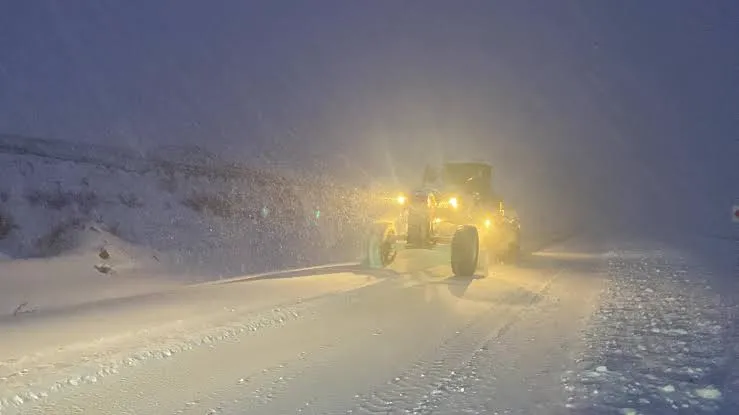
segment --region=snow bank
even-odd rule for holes
[[[165,270],[158,266],[155,253],[128,243],[91,226],[75,235],[76,248],[61,255],[49,258],[23,259],[3,262],[0,266],[0,316],[30,313],[49,308],[57,308],[108,299],[138,295],[175,287],[183,283],[162,277]]]

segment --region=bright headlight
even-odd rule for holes
[[[487,228],[491,227],[492,223],[493,222],[489,219],[486,219],[484,223],[485,227]]]
[[[396,199],[397,203],[401,205],[403,205],[405,204],[407,200],[405,195],[398,195]]]
[[[449,199],[449,205],[453,208],[457,208],[459,203],[457,198],[455,197],[453,197]]]

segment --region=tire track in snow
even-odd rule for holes
[[[5,389],[0,401],[0,414],[11,414],[16,410],[22,410],[25,404],[29,404],[86,384],[94,384],[109,376],[119,374],[152,360],[170,359],[177,354],[240,336],[252,334],[260,330],[284,325],[301,317],[302,313],[296,309],[288,308],[267,311],[240,322],[232,322],[208,331],[191,334],[185,337],[154,340],[155,346],[148,345],[142,348],[107,356],[102,361],[96,357],[89,357],[78,364],[68,365],[65,370],[60,370],[60,366],[48,367],[58,373],[52,379],[42,378],[17,379],[25,382],[25,386],[18,383],[12,388]],[[6,381],[10,379],[0,379],[0,381]]]
[[[350,329],[348,338],[327,341],[328,346],[308,355],[304,362],[293,361],[262,379],[254,381],[254,386],[259,385],[259,394],[253,394],[253,389],[244,389],[241,397],[232,390],[213,398],[208,406],[202,406],[184,413],[195,414],[216,408],[216,413],[300,413],[342,414],[351,413],[393,413],[404,408],[410,409],[418,407],[422,399],[440,382],[453,376],[454,367],[463,367],[478,347],[496,336],[502,336],[516,323],[523,313],[545,295],[557,275],[552,275],[540,286],[532,291],[514,291],[514,297],[508,297],[519,306],[487,306],[470,319],[449,338],[447,330],[437,341],[431,349],[424,347],[425,352],[409,353],[395,349],[392,342],[397,341],[389,332],[372,333],[374,341],[368,342],[370,334],[355,335],[357,329]],[[397,370],[393,367],[378,371],[368,367],[369,374],[352,374],[344,386],[333,383],[342,381],[347,374],[337,368],[358,358],[357,353],[367,346],[376,350],[378,341],[387,345],[391,354],[382,364],[389,362],[412,362],[404,369]],[[401,302],[424,285],[433,286],[434,281],[427,281],[428,284],[403,285],[389,297],[385,291],[376,293],[390,303]],[[331,314],[365,313],[378,308],[376,296],[344,309],[331,309]],[[404,315],[412,325],[419,318],[428,318],[428,311],[411,304],[412,315]],[[403,324],[389,320],[382,316],[375,317],[394,330],[402,330]],[[327,386],[317,395],[307,389],[316,382]],[[329,336],[340,336],[341,330],[335,330]],[[322,324],[332,326],[330,322],[323,320]],[[352,310],[356,305],[365,310]],[[381,340],[384,336],[391,336],[385,341]],[[391,314],[400,310],[393,308]],[[376,385],[386,385],[377,389]]]
[[[298,357],[283,361],[272,370],[264,370],[252,376],[233,381],[245,387],[239,391],[235,390],[233,384],[218,391],[197,404],[191,404],[176,413],[181,414],[198,414],[212,410],[216,413],[284,413],[286,407],[290,407],[291,413],[296,407],[298,412],[316,413],[313,405],[328,402],[346,402],[347,396],[332,390],[324,391],[321,397],[307,396],[296,398],[293,394],[305,390],[301,383],[310,378],[332,372],[336,365],[348,353],[354,354],[361,349],[367,338],[383,335],[382,330],[357,334],[355,323],[365,316],[367,311],[376,309],[378,299],[396,303],[408,298],[409,293],[419,288],[419,282],[410,280],[408,275],[402,274],[398,279],[383,285],[379,284],[368,290],[361,292],[350,292],[340,297],[333,297],[324,302],[320,308],[316,308],[301,322],[315,329],[313,336],[321,342],[319,346],[311,346],[309,340],[300,348],[304,351]],[[356,316],[361,318],[357,320],[345,316]],[[418,316],[422,315],[423,311],[417,311]],[[376,317],[384,322],[385,318]]]
[[[86,354],[72,363],[64,362],[46,366],[44,371],[37,367],[35,372],[25,372],[17,376],[0,376],[0,415],[13,414],[32,404],[46,401],[60,394],[69,394],[83,386],[97,384],[110,376],[123,376],[131,370],[155,361],[168,360],[184,352],[195,351],[260,333],[267,329],[282,327],[314,316],[315,310],[333,301],[345,301],[355,295],[355,290],[340,292],[330,292],[307,299],[267,306],[263,308],[232,312],[233,310],[209,317],[198,323],[197,328],[188,326],[188,330],[155,330],[149,327],[139,333],[140,341],[134,346],[107,348],[101,353]],[[372,287],[368,285],[357,289]]]
[[[501,307],[492,306],[485,312],[474,319],[441,344],[436,350],[412,364],[404,373],[389,381],[385,387],[376,390],[365,396],[359,398],[356,406],[347,413],[371,414],[392,413],[402,413],[423,414],[430,413],[432,409],[432,396],[443,392],[449,386],[458,370],[470,362],[476,351],[492,340],[504,336],[511,327],[518,322],[524,312],[541,300],[554,282],[562,274],[561,270],[552,275],[537,291],[527,293],[527,302],[521,307],[507,307],[501,313]]]

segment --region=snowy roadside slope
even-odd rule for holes
[[[17,316],[47,311],[90,302],[138,295],[180,286],[183,282],[170,277],[150,250],[132,245],[94,227],[90,227],[77,235],[78,248],[53,257],[9,260],[0,264],[0,318],[12,315]]]
[[[212,267],[222,274],[239,274],[262,271],[276,267],[311,265],[333,259],[339,260],[354,259],[358,245],[356,228],[363,210],[348,211],[341,206],[346,204],[347,190],[328,186],[320,181],[291,182],[280,176],[226,163],[220,164],[216,158],[194,150],[169,148],[144,156],[111,147],[89,146],[0,135],[0,251],[13,257],[53,256],[71,248],[70,237],[90,222],[124,240],[166,253],[171,263],[183,265],[179,269],[203,271]],[[320,208],[322,216],[319,221],[313,215],[316,208]]]
[[[622,245],[611,253],[609,261],[610,285],[602,297],[602,304],[587,333],[590,350],[583,355],[578,369],[567,374],[562,380],[569,395],[568,407],[575,413],[653,414],[684,413],[698,414],[719,413],[735,414],[739,408],[739,285],[739,245],[730,241],[701,239],[695,243],[668,244],[646,243]]]

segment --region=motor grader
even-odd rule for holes
[[[451,267],[455,276],[472,276],[477,269],[481,252],[500,261],[512,263],[518,260],[520,253],[520,224],[514,212],[507,212],[502,200],[492,190],[492,166],[483,162],[447,162],[438,167],[427,166],[422,179],[421,185],[409,192],[402,192],[393,197],[387,197],[389,204],[394,206],[384,218],[373,223],[367,243],[367,261],[371,267],[385,267],[393,262],[399,249],[430,249],[443,244],[451,245]]]

